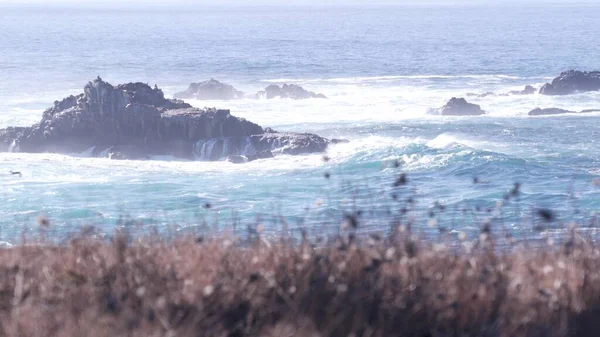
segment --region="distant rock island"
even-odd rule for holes
[[[566,95],[580,92],[599,91],[600,89],[600,71],[589,71],[591,72],[574,70],[569,70],[564,72],[563,72],[550,83],[543,85],[539,92],[540,94],[547,95]]]
[[[244,156],[244,160],[264,158],[279,154],[300,154],[322,152],[335,140],[329,140],[313,134],[279,133],[230,114],[230,110],[212,109],[199,109],[178,100],[166,99],[158,86],[153,88],[143,83],[130,83],[114,86],[98,78],[85,85],[83,93],[55,102],[53,106],[45,111],[40,122],[30,127],[11,127],[0,130],[0,151],[7,151],[35,153],[46,152],[72,154],[86,152],[94,156],[118,159],[147,159],[155,155],[167,155],[185,159],[217,160],[232,156]]]
[[[187,90],[175,94],[173,98],[180,99],[216,100],[230,100],[242,98],[244,97],[244,93],[235,89],[232,85],[220,82],[214,79],[210,79],[210,80],[198,83],[191,83]]]
[[[600,91],[600,71],[589,71],[569,70],[563,72],[557,77],[553,79],[551,83],[544,84],[539,90],[539,94],[546,95],[566,95],[594,91]],[[493,92],[478,93],[467,93],[466,96],[473,96],[481,98],[492,96],[528,95],[536,93],[536,89],[532,85],[528,85],[522,90],[516,90],[501,94],[497,94]]]
[[[453,97],[443,106],[439,108],[435,109],[430,109],[427,113],[432,114],[447,116],[469,116],[484,115],[485,111],[481,109],[480,105],[469,103],[463,98],[459,98]]]
[[[325,99],[327,98],[324,94],[319,94],[306,90],[300,86],[293,84],[283,84],[282,86],[274,85],[270,85],[256,95],[257,98],[261,98],[263,97],[267,99],[280,98],[286,98],[298,100],[300,99],[319,98]]]
[[[279,98],[285,98],[297,100],[303,99],[316,98],[327,99],[325,95],[306,90],[299,85],[291,84],[275,85],[273,84],[268,86],[263,90],[253,95],[249,95],[237,90],[232,85],[213,79],[207,81],[196,83],[191,83],[187,90],[175,94],[173,98],[181,99],[216,100],[229,100],[240,99],[245,97],[257,99],[264,98],[268,99]]]
[[[557,108],[535,108],[528,113],[529,116],[551,115],[566,114],[584,113],[599,112],[600,110],[600,109],[588,109],[580,111],[574,111]]]

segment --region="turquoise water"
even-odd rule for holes
[[[333,146],[327,154],[331,161],[323,162],[322,155],[286,156],[239,165],[222,162],[122,161],[52,154],[0,153],[1,204],[0,209],[0,240],[12,242],[23,232],[38,231],[37,218],[42,215],[52,220],[51,232],[60,235],[79,230],[83,225],[92,224],[109,233],[126,218],[143,223],[139,228],[216,229],[231,228],[236,217],[238,231],[260,221],[272,233],[282,228],[277,215],[282,215],[295,227],[316,231],[335,230],[343,213],[359,209],[371,213],[360,222],[364,229],[383,231],[413,196],[415,213],[423,215],[416,225],[426,234],[436,230],[427,226],[427,214],[436,201],[448,206],[439,223],[453,230],[477,232],[477,226],[516,181],[523,185],[520,200],[504,207],[503,214],[514,231],[526,237],[534,231],[524,220],[538,207],[552,207],[561,221],[575,220],[600,208],[599,190],[591,183],[600,173],[599,115],[528,117],[527,112],[536,107],[556,107],[574,110],[599,108],[600,92],[559,97],[527,96],[468,98],[488,112],[487,116],[454,118],[426,115],[427,108],[442,106],[450,98],[472,92],[508,92],[528,84],[539,86],[567,68],[596,69],[599,7],[574,5],[546,7],[493,5],[487,6],[426,7],[394,6],[381,7],[283,8],[269,7],[159,12],[10,9],[0,7],[0,127],[34,124],[54,100],[80,92],[85,83],[99,75],[110,82],[142,81],[161,86],[169,96],[193,82],[213,77],[229,82],[241,90],[255,92],[272,83],[294,83],[329,96],[329,100],[288,101],[284,100],[190,101],[194,106],[229,108],[236,115],[279,130],[314,132],[324,136],[350,139],[350,143]],[[409,185],[396,189],[392,186],[400,171],[408,173]],[[11,169],[23,172],[21,179],[7,174]],[[394,159],[402,165],[398,169],[390,165]],[[486,183],[473,185],[473,176]]]

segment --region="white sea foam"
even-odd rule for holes
[[[74,218],[85,217],[94,212],[104,212],[104,218],[113,222],[124,211],[131,211],[134,216],[168,221],[181,218],[188,219],[207,201],[235,208],[239,211],[264,212],[281,194],[294,199],[287,205],[291,214],[298,211],[294,207],[301,203],[313,202],[323,186],[322,172],[353,167],[380,172],[378,163],[400,158],[403,172],[436,172],[458,163],[461,159],[487,150],[490,160],[497,160],[498,153],[508,157],[547,160],[549,152],[563,154],[563,149],[541,153],[534,147],[522,147],[513,141],[513,119],[527,117],[527,112],[536,107],[556,107],[575,110],[597,108],[600,92],[556,97],[539,95],[467,97],[466,93],[480,93],[490,91],[501,93],[519,89],[528,84],[540,86],[545,78],[517,78],[500,75],[469,75],[460,77],[445,76],[390,76],[346,79],[302,80],[295,82],[312,91],[323,93],[330,99],[287,100],[245,99],[230,101],[189,101],[193,106],[227,108],[234,115],[283,131],[313,132],[331,137],[351,139],[349,143],[332,145],[327,151],[330,161],[324,163],[322,154],[294,156],[284,155],[243,164],[235,164],[223,161],[212,162],[184,161],[167,156],[153,157],[151,161],[113,160],[106,158],[92,158],[93,148],[74,156],[46,154],[0,153],[0,185],[3,191],[5,204],[0,211],[8,219],[12,217],[34,222],[36,214],[27,213],[34,208],[46,211],[53,217]],[[463,97],[487,111],[487,116],[453,117],[426,115],[427,109],[445,104],[452,97]],[[27,104],[24,110],[13,109],[20,103],[13,103],[0,118],[0,127],[12,124],[29,125],[39,121],[42,111],[52,104],[40,103],[39,110]],[[486,136],[486,127],[498,123],[508,123],[506,137],[494,142]],[[266,86],[267,80],[238,86],[235,82],[229,82],[245,92],[254,92]],[[9,175],[10,170],[22,172],[22,177]],[[52,100],[67,96],[66,92],[54,96]],[[181,87],[168,89],[170,95]],[[69,209],[82,211],[66,214]],[[404,134],[403,126],[411,131]]]
[[[429,76],[388,76],[364,78],[364,81],[352,79],[318,80],[297,80],[297,83],[309,90],[325,94],[329,99],[290,100],[286,99],[258,100],[248,98],[239,100],[225,101],[210,101],[188,100],[190,104],[200,107],[212,106],[230,109],[233,115],[246,118],[261,125],[284,128],[284,130],[304,131],[314,125],[363,122],[368,123],[397,122],[408,119],[456,119],[456,117],[432,116],[427,115],[428,109],[443,106],[451,97],[463,97],[472,103],[478,104],[486,111],[486,115],[474,118],[497,117],[526,117],[529,111],[537,107],[556,107],[571,110],[579,110],[600,108],[597,103],[600,99],[600,93],[596,92],[565,96],[546,96],[538,94],[501,96],[511,90],[521,90],[527,83],[539,88],[547,79],[539,77],[530,79],[501,75],[467,75],[465,76],[441,76],[439,82],[431,82]],[[483,97],[467,96],[467,93],[483,93],[493,92],[499,95]],[[244,90],[248,88],[238,88]]]
[[[517,152],[510,148],[512,147],[508,144],[496,142],[480,139],[476,136],[457,133],[443,133],[428,141],[425,145],[431,148],[443,150],[458,146],[475,150],[492,152],[505,154],[509,152]]]

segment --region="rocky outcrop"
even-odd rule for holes
[[[543,109],[539,108],[535,108],[528,113],[529,116],[551,115],[565,114],[584,113],[598,112],[600,109],[588,109],[580,111],[574,111],[557,108],[545,108]]]
[[[472,116],[481,115],[485,114],[485,111],[481,109],[480,105],[469,103],[463,98],[459,98],[453,97],[447,104],[437,109],[430,109],[429,112],[430,114],[434,114],[446,116]]]
[[[242,98],[244,93],[235,89],[232,85],[220,82],[214,79],[210,79],[210,80],[198,83],[191,83],[187,90],[174,94],[175,99],[186,99],[209,100],[230,100]]]
[[[312,134],[277,133],[273,130],[266,131],[261,127],[244,119],[232,116],[229,110],[197,109],[182,101],[166,99],[162,91],[156,87],[152,88],[143,83],[130,83],[114,86],[98,78],[85,86],[84,93],[55,102],[53,107],[45,111],[39,123],[27,128],[9,128],[0,130],[0,150],[7,151],[73,153],[90,152],[94,155],[118,159],[144,159],[154,155],[166,155],[189,159],[216,160],[232,155],[254,155],[268,150],[277,153],[299,154],[323,151],[331,141]]]
[[[600,71],[593,71],[587,72],[575,70],[571,70],[563,72],[550,83],[545,84],[540,90],[540,94],[547,95],[566,95],[581,92],[597,91],[600,90]]]
[[[282,86],[274,85],[270,85],[265,88],[265,90],[260,92],[255,95],[256,98],[264,98],[268,99],[279,98],[287,98],[296,100],[314,98],[320,98],[324,99],[328,98],[323,94],[319,94],[306,90],[300,86],[293,84],[283,84]]]

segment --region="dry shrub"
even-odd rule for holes
[[[105,241],[89,238],[74,240],[68,245],[23,245],[0,251],[0,336],[400,336],[597,336],[600,331],[597,318],[600,311],[600,259],[598,247],[570,239],[564,246],[551,246],[531,250],[521,247],[495,248],[489,239],[481,242],[472,251],[456,245],[437,245],[412,239],[409,235],[377,240],[338,240],[315,247],[307,243],[268,242],[262,238],[250,243],[241,243],[229,237],[206,240],[185,236],[168,242],[159,238],[129,239],[118,234],[112,241]]]

